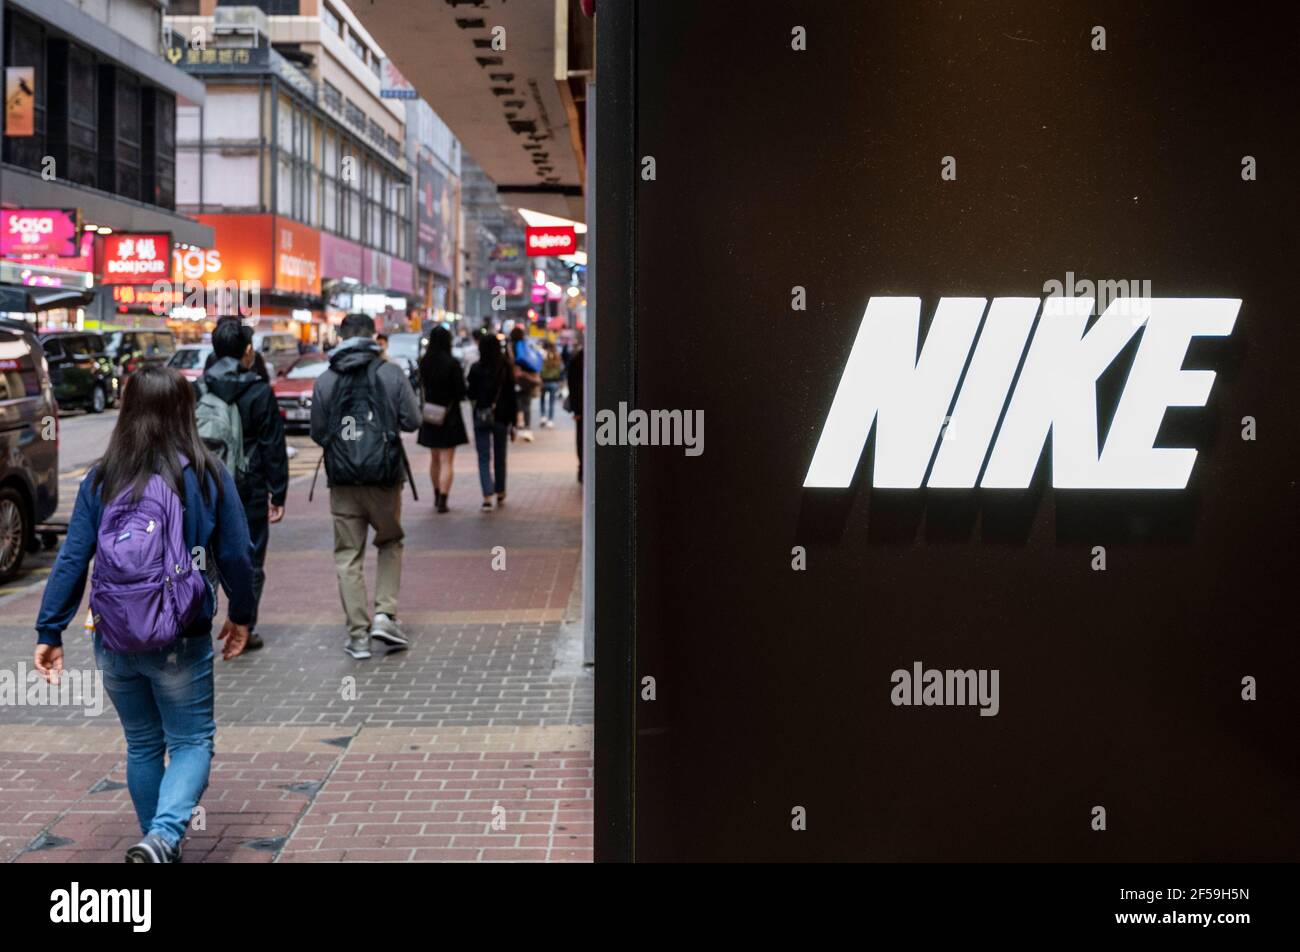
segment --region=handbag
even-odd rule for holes
[[[442,426],[445,422],[447,417],[448,407],[430,402],[424,402],[422,409],[422,419],[424,423],[436,426]]]
[[[492,403],[489,407],[475,407],[474,412],[475,425],[478,427],[492,427],[495,423],[495,409],[501,393],[501,386],[498,386],[496,394]]]

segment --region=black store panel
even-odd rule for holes
[[[628,522],[601,524],[630,543],[636,571],[625,574],[634,626],[600,633],[634,658],[614,700],[603,685],[602,716],[630,697],[634,722],[619,738],[631,751],[628,776],[601,776],[632,787],[627,814],[605,808],[597,835],[638,859],[1099,860],[1277,860],[1297,857],[1300,701],[1297,629],[1297,237],[1296,12],[1258,17],[1230,4],[1030,3],[725,4],[662,0],[610,15],[601,39],[626,26],[628,76],[601,75],[601,123],[620,115],[633,139],[603,130],[598,165],[616,159],[635,211],[625,240],[597,232],[602,254],[621,249],[627,259],[597,272],[602,304],[630,298],[630,332],[608,338],[634,365],[598,351],[598,406],[630,387],[637,408],[703,411],[703,454],[679,446],[599,447],[598,456],[630,455]],[[1154,446],[1196,450],[1185,488],[1064,488],[1065,467],[1053,468],[1054,431],[1023,488],[883,488],[874,480],[879,432],[874,429],[846,488],[803,486],[870,300],[919,297],[919,345],[927,344],[941,299],[1045,298],[1051,283],[1113,282],[1154,299],[1235,299],[1230,333],[1193,337],[1180,367],[1215,373],[1206,404],[1165,410]],[[1096,441],[1104,447],[1129,384],[1137,384],[1143,346],[1158,347],[1154,322],[1136,329],[1096,378]],[[997,704],[922,703],[928,669],[981,672]],[[914,704],[898,703],[901,678],[920,670]],[[892,451],[934,433],[894,431]],[[974,318],[986,336],[993,326],[981,302]],[[948,678],[935,698],[953,700]]]

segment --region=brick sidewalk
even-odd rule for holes
[[[322,481],[311,504],[306,496],[316,449],[301,437],[286,521],[273,529],[261,623],[266,649],[216,666],[218,740],[211,783],[202,801],[203,813],[185,841],[185,861],[590,860],[592,674],[570,659],[579,657],[581,498],[568,420],[554,431],[536,431],[537,443],[511,446],[509,496],[504,510],[480,514],[473,445],[459,449],[450,514],[433,515],[426,451],[407,441],[421,501],[403,497],[406,542],[400,618],[413,648],[356,662],[343,653],[344,631],[333,569],[328,500]],[[124,742],[110,704],[101,716],[88,718],[80,707],[0,707],[0,859],[6,862],[119,861],[138,833],[124,783]],[[30,663],[40,587],[0,599],[0,670]],[[92,667],[88,642],[77,628],[66,633],[66,668]],[[505,547],[505,571],[492,570],[493,548]]]

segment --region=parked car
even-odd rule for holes
[[[168,366],[180,372],[187,380],[194,381],[199,379],[203,374],[209,356],[212,352],[212,346],[208,344],[186,344],[179,347],[168,362]]]
[[[176,349],[175,335],[169,330],[128,330],[110,332],[106,337],[107,346],[106,351],[116,367],[119,375],[124,376],[143,366],[167,364]]]
[[[39,337],[44,352],[52,387],[60,409],[86,409],[94,413],[99,413],[117,402],[119,394],[119,376],[112,360],[106,352],[106,344],[101,334],[87,332],[47,332]]]
[[[50,519],[58,505],[58,409],[40,341],[27,324],[0,318],[0,584],[16,577],[26,552],[36,547],[36,526]]]
[[[287,332],[256,332],[253,339],[254,350],[262,355],[269,375],[274,379],[288,370],[300,356],[299,347],[299,338],[294,334]]]
[[[283,375],[276,377],[273,382],[273,389],[286,429],[307,429],[310,424],[311,402],[315,381],[329,366],[328,358],[323,353],[304,354],[291,364]]]

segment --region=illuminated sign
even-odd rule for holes
[[[151,284],[157,279],[168,280],[172,266],[172,259],[170,236],[165,233],[135,234],[130,233],[115,233],[100,238],[101,256],[99,269],[103,277],[103,284]]]
[[[541,256],[573,254],[577,249],[577,241],[575,229],[571,226],[531,226],[526,229],[525,242],[528,256],[532,257]]]
[[[0,213],[0,255],[43,255],[61,257],[74,257],[78,254],[77,239],[79,228],[79,215],[77,209],[2,209]]]
[[[1026,489],[1051,432],[1052,486],[1061,489],[1185,489],[1197,450],[1153,446],[1167,407],[1204,407],[1216,376],[1213,371],[1180,369],[1193,337],[1231,335],[1242,301],[1228,298],[1122,298],[1112,302],[1091,328],[1086,327],[1095,299],[1087,297],[1047,297],[1027,354],[1024,350],[1040,308],[1039,298],[994,298],[980,334],[986,298],[941,298],[918,360],[921,300],[914,297],[872,297],[868,304],[804,482],[805,487],[848,488],[874,424],[875,446],[872,486],[913,490],[924,484],[934,488],[973,488],[982,468],[981,488]],[[1098,449],[1096,381],[1141,329],[1142,336],[1103,448]]]

